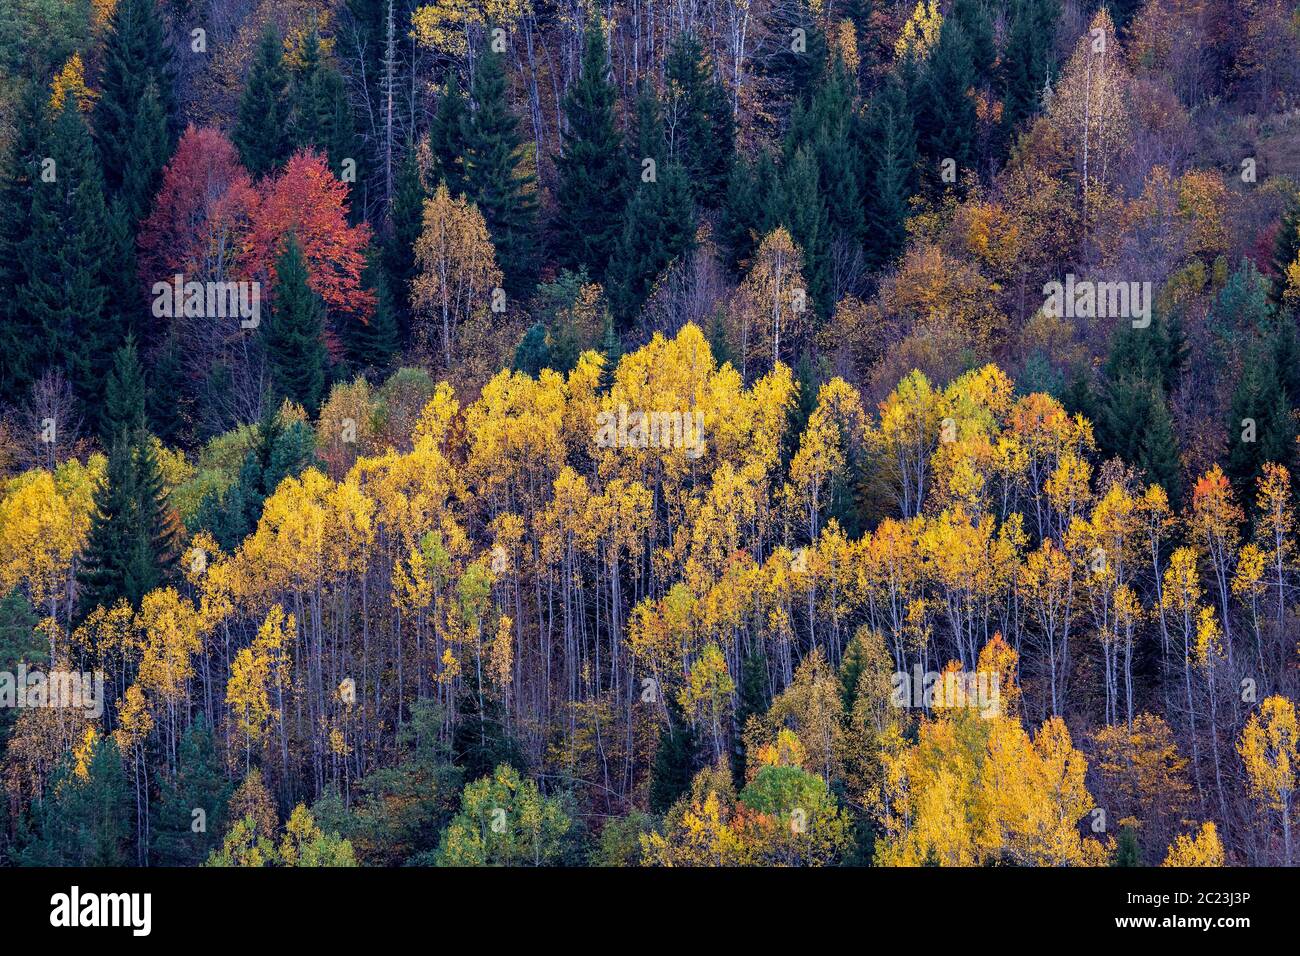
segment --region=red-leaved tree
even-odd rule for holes
[[[365,222],[354,226],[348,223],[348,187],[332,174],[324,157],[312,151],[299,151],[289,160],[282,173],[259,183],[259,198],[240,262],[245,272],[273,289],[275,282],[275,263],[291,230],[297,236],[308,266],[308,285],[320,296],[333,317],[368,322],[376,305],[374,293],[362,288],[360,277],[365,264],[364,251],[372,233]]]

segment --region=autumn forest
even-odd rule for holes
[[[909,866],[1270,867],[1300,863],[1300,460],[1300,10],[1286,0],[2,0],[0,49],[0,865],[32,867]]]

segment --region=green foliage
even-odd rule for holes
[[[270,315],[263,330],[263,343],[275,396],[292,400],[312,414],[316,413],[324,396],[328,358],[324,342],[324,307],[320,297],[309,287],[307,266],[298,240],[291,234],[276,263],[276,279]]]
[[[175,774],[171,776],[164,768],[158,775],[157,785],[159,797],[152,826],[151,864],[165,866],[195,866],[201,864],[215,849],[215,842],[225,827],[226,807],[231,791],[212,732],[201,712],[194,722],[181,737]]]
[[[174,120],[177,109],[174,92],[176,72],[156,0],[118,0],[110,17],[97,86],[99,97],[94,108],[95,130],[103,165],[105,181],[111,193],[120,193],[132,226],[145,215],[173,146]]]
[[[525,297],[535,280],[537,263],[535,259],[537,188],[534,157],[519,130],[519,124],[510,103],[503,55],[493,51],[488,43],[477,52],[471,95],[474,108],[467,122],[465,147],[463,152],[466,194],[477,206],[487,225],[507,290],[512,296]]]
[[[598,278],[604,277],[619,230],[619,220],[626,202],[628,172],[623,157],[623,141],[616,124],[615,110],[616,90],[608,78],[608,51],[598,17],[592,17],[587,27],[580,79],[570,87],[564,102],[565,121],[564,148],[557,160],[556,212],[552,241],[560,265],[576,271],[584,267]]]
[[[290,124],[292,109],[289,86],[289,76],[283,60],[283,45],[273,23],[269,22],[260,39],[239,103],[236,125],[231,138],[238,150],[244,167],[256,178],[277,170],[289,157],[293,146]]]
[[[42,797],[32,805],[29,821],[19,838],[20,848],[15,855],[15,862],[23,866],[124,866],[131,862],[131,822],[135,816],[128,782],[117,746],[111,736],[98,738],[86,758],[84,776],[77,773],[75,759],[72,753],[65,754],[52,774]]]
[[[562,799],[543,795],[534,781],[522,778],[512,766],[500,765],[492,774],[467,785],[462,795],[461,808],[442,835],[436,861],[442,866],[540,866],[561,864],[568,860],[572,852],[572,833],[574,825]]]

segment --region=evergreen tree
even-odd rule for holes
[[[231,789],[205,717],[202,711],[180,739],[175,776],[160,770],[158,782],[159,800],[156,817],[151,829],[152,844],[150,864],[162,866],[199,866],[219,844],[226,827],[226,809]]]
[[[690,789],[692,780],[699,765],[699,747],[695,731],[670,693],[667,699],[668,719],[661,728],[651,772],[649,795],[650,809],[656,813],[663,814]]]
[[[734,779],[738,785],[743,785],[746,775],[748,755],[741,741],[745,726],[750,718],[764,715],[770,705],[769,685],[766,656],[761,652],[753,652],[746,655],[742,662],[734,722],[736,742],[733,752],[732,766]]]
[[[133,435],[146,427],[146,388],[134,339],[129,335],[125,344],[114,353],[112,368],[106,380],[104,401],[100,421],[100,430],[103,441],[107,446],[120,434]]]
[[[829,217],[821,190],[817,162],[807,148],[800,146],[784,173],[781,220],[803,253],[804,267],[803,274],[808,286],[808,297],[820,315],[829,315],[832,307],[831,258]]]
[[[92,409],[101,395],[106,359],[124,338],[109,302],[113,258],[105,253],[110,249],[109,215],[104,198],[102,178],[91,135],[70,93],[57,114],[49,141],[48,162],[34,185],[29,234],[21,250],[26,281],[19,291],[15,335],[30,337],[36,362],[28,364],[27,373],[33,378],[50,365],[69,367],[77,396]]]
[[[299,67],[294,71],[292,87],[290,126],[294,148],[311,148],[325,154],[335,175],[341,175],[343,160],[357,155],[352,118],[348,104],[345,82],[335,66],[322,58],[318,31],[314,29],[305,36]]]
[[[1300,258],[1300,192],[1292,193],[1275,237],[1271,262],[1273,281],[1270,298],[1275,305],[1279,306],[1283,305],[1283,296],[1288,284],[1288,268]]]
[[[44,94],[38,82],[23,83],[19,91],[14,130],[0,173],[0,287],[9,293],[0,297],[0,404],[14,404],[24,396],[32,381],[37,377],[42,355],[38,330],[32,324],[34,316],[24,308],[21,298],[13,292],[26,286],[27,276],[24,249],[33,233],[32,209],[44,152],[43,146],[49,135]]]
[[[624,328],[635,319],[659,276],[673,261],[693,248],[695,237],[695,219],[690,187],[684,170],[677,163],[658,167],[656,181],[640,183],[629,204],[624,219],[624,228],[609,267],[609,286],[611,309]]]
[[[111,735],[97,739],[86,761],[84,776],[76,772],[74,754],[66,754],[51,776],[42,799],[32,805],[30,823],[20,837],[21,848],[15,859],[22,866],[86,866],[115,867],[127,865],[131,857],[128,821],[134,818],[129,786],[117,747]]]
[[[167,446],[188,445],[193,439],[192,428],[195,397],[193,384],[186,372],[184,359],[174,327],[166,332],[160,345],[152,354],[147,375],[146,403],[148,420],[151,431]]]
[[[122,597],[136,602],[143,595],[129,595],[127,582],[133,557],[138,521],[138,482],[132,444],[121,435],[109,448],[104,476],[95,493],[91,522],[78,576],[79,617],[83,617],[98,606],[111,607]]]
[[[279,168],[290,156],[294,144],[290,124],[292,110],[288,73],[284,63],[282,43],[274,24],[268,24],[258,45],[239,104],[236,123],[231,139],[238,150],[244,166],[253,177],[260,177]]]
[[[535,227],[537,191],[534,163],[519,131],[518,121],[510,105],[504,57],[487,43],[478,51],[471,91],[473,110],[467,125],[464,165],[467,195],[476,204],[488,227],[507,291],[517,298],[530,292],[535,278]]]
[[[521,339],[516,349],[513,361],[513,370],[536,378],[543,369],[550,367],[551,360],[547,340],[546,327],[540,322],[535,322],[527,331]]]
[[[133,226],[145,215],[172,147],[177,105],[173,91],[176,76],[171,50],[155,0],[119,0],[111,10],[98,86],[100,94],[94,112],[97,137],[107,189],[114,194],[121,190]]]
[[[1122,826],[1119,833],[1115,855],[1111,866],[1118,867],[1138,867],[1143,865],[1139,845],[1132,827],[1128,826]]]
[[[932,184],[941,192],[940,168],[946,158],[955,161],[959,181],[962,173],[974,167],[977,129],[977,117],[973,100],[965,92],[976,84],[978,78],[973,65],[970,42],[960,23],[951,17],[943,21],[938,42],[931,50],[917,81],[914,102],[918,144],[924,156],[928,173],[922,184]]]
[[[211,533],[225,551],[232,552],[256,527],[262,512],[264,502],[285,477],[296,476],[315,463],[315,436],[309,425],[303,422],[284,423],[274,402],[267,400],[256,433],[256,440],[246,453],[235,483],[223,492],[209,491],[201,501],[194,522],[196,531],[205,530]]]
[[[1095,421],[1098,446],[1108,455],[1117,455],[1125,462],[1142,470],[1148,480],[1161,484],[1172,501],[1180,501],[1182,491],[1182,471],[1178,445],[1164,391],[1158,379],[1125,372],[1120,378],[1110,381],[1099,405]]]
[[[680,33],[674,40],[665,64],[666,80],[665,113],[671,117],[673,134],[668,144],[668,158],[680,164],[686,171],[694,200],[708,208],[714,208],[720,203],[725,192],[734,146],[734,127],[731,109],[724,89],[713,75],[712,65],[698,37],[691,31]]]
[[[906,241],[906,219],[909,212],[909,199],[916,190],[916,136],[904,84],[896,75],[892,75],[872,100],[862,126],[862,149],[865,202],[865,256],[869,268],[879,269],[891,262],[902,252]]]
[[[1039,108],[1041,92],[1045,87],[1052,64],[1052,46],[1058,12],[1058,0],[1013,0],[1008,33],[1001,56],[1000,76],[1003,104],[1002,124],[1004,141],[1009,142],[1011,137]]]
[[[1233,396],[1228,424],[1225,472],[1241,495],[1250,498],[1266,463],[1276,463],[1292,468],[1294,455],[1295,425],[1291,403],[1281,382],[1268,340],[1256,339],[1251,345],[1243,365],[1242,374]]]
[[[453,68],[449,72],[444,91],[438,101],[437,109],[430,127],[429,142],[433,160],[433,175],[435,179],[445,181],[451,195],[464,194],[467,189],[465,167],[467,136],[470,120],[467,101],[461,90],[458,72]]]
[[[730,178],[726,203],[723,208],[720,236],[727,264],[736,274],[745,271],[761,239],[779,224],[781,197],[780,173],[770,152],[764,148],[752,162],[737,154]]]
[[[423,209],[428,197],[421,177],[416,147],[409,146],[396,178],[393,199],[389,212],[389,228],[382,245],[383,260],[400,346],[408,342],[411,328],[411,310],[410,293],[411,283],[416,274],[415,245],[423,229]]]
[[[325,388],[328,357],[324,343],[324,307],[318,295],[309,287],[307,266],[298,240],[291,233],[276,263],[276,279],[269,320],[263,331],[263,344],[276,397],[288,398],[314,415],[319,409]]]
[[[373,247],[367,250],[366,266],[362,273],[362,284],[374,290],[376,297],[376,309],[367,322],[349,322],[345,328],[348,357],[353,368],[359,370],[382,370],[388,368],[400,347],[396,296],[382,262],[382,253]]]
[[[554,246],[561,266],[576,270],[585,266],[596,279],[603,279],[619,229],[619,220],[625,205],[626,170],[623,158],[623,147],[614,112],[616,90],[607,77],[608,57],[604,34],[596,15],[588,23],[580,78],[565,95],[564,108],[567,123],[563,151],[557,159],[556,217],[554,227]]]

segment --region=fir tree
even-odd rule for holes
[[[651,772],[649,795],[650,807],[653,812],[664,814],[684,794],[689,792],[692,780],[699,764],[699,747],[695,732],[676,701],[669,695],[667,701],[668,719],[661,728]]]
[[[400,345],[409,341],[411,326],[410,287],[416,274],[415,245],[423,229],[423,207],[429,196],[422,181],[416,147],[409,146],[396,178],[393,199],[389,212],[389,228],[382,245],[383,263],[388,278],[387,286],[391,296]]]
[[[564,99],[566,126],[563,151],[556,161],[559,180],[556,191],[557,212],[554,227],[554,246],[561,265],[575,270],[585,266],[597,279],[603,279],[619,229],[619,219],[624,209],[626,177],[621,137],[616,126],[614,108],[617,91],[607,77],[608,65],[605,38],[597,17],[592,17],[587,28],[581,74]]]
[[[520,133],[518,121],[510,105],[504,56],[494,51],[489,42],[478,52],[471,91],[473,110],[468,122],[464,159],[466,193],[484,216],[504,279],[506,289],[512,296],[521,297],[529,292],[535,279],[535,257],[536,179],[532,159]]]
[[[269,320],[263,332],[263,345],[275,394],[299,404],[313,414],[318,410],[324,393],[328,357],[324,343],[324,307],[318,295],[309,287],[307,265],[296,237],[291,234],[276,263],[276,279]]]
[[[655,181],[641,183],[629,203],[622,234],[610,263],[609,276],[610,303],[615,316],[625,327],[635,319],[660,274],[675,260],[693,248],[695,236],[695,220],[691,192],[685,171],[677,164],[658,167]]]
[[[831,258],[829,217],[821,190],[817,162],[809,150],[800,146],[784,173],[781,220],[803,253],[804,267],[803,275],[808,285],[808,297],[820,315],[828,315],[832,307]]]
[[[376,297],[376,309],[367,322],[349,322],[345,328],[348,357],[353,368],[359,370],[382,370],[388,368],[400,347],[400,334],[397,321],[397,298],[382,262],[382,254],[372,247],[368,250],[366,266],[362,273],[362,284],[374,290]]]
[[[202,711],[180,739],[175,776],[160,770],[158,781],[159,802],[156,817],[151,829],[152,846],[150,864],[162,866],[199,866],[219,844],[226,827],[226,808],[231,789],[205,717]]]
[[[744,272],[761,239],[779,224],[781,189],[780,174],[771,153],[764,148],[752,162],[737,154],[730,179],[727,198],[722,214],[721,239],[728,266],[736,273]]]
[[[283,47],[278,33],[273,24],[268,24],[258,45],[239,104],[232,140],[239,152],[244,166],[253,177],[261,177],[279,168],[291,155],[293,143],[290,122],[292,107],[289,91],[289,76],[283,60]]]
[[[104,400],[101,417],[101,435],[106,445],[110,443],[120,434],[132,435],[146,427],[146,388],[134,339],[129,335],[125,344],[114,353],[112,369],[106,380]]]
[[[449,191],[454,195],[466,193],[465,157],[467,142],[467,132],[470,120],[467,101],[461,90],[458,72],[453,68],[448,74],[446,85],[438,101],[437,109],[430,127],[429,144],[433,160],[433,175],[435,180],[446,181]]]
[[[1225,471],[1239,493],[1249,500],[1266,463],[1278,463],[1291,469],[1296,431],[1291,402],[1279,378],[1279,369],[1274,365],[1269,341],[1256,339],[1248,351],[1241,376],[1233,396],[1228,424]]]
[[[551,360],[547,340],[546,327],[540,322],[535,322],[527,331],[521,339],[516,349],[512,366],[515,371],[536,378],[543,369],[550,367]]]
[[[679,34],[674,40],[665,65],[667,91],[663,108],[672,119],[673,135],[669,143],[668,158],[683,165],[690,183],[693,198],[706,208],[714,208],[720,203],[725,192],[734,144],[734,129],[731,108],[723,88],[713,75],[712,65],[696,35],[690,31]]]
[[[97,136],[107,188],[114,194],[121,190],[134,225],[145,213],[172,147],[176,106],[173,90],[176,74],[156,0],[119,0],[110,16],[98,86],[100,94],[94,112]]]
[[[63,757],[47,784],[45,798],[33,804],[30,823],[20,837],[21,848],[15,859],[22,866],[80,866],[116,867],[127,865],[131,858],[129,822],[134,816],[129,786],[117,746],[110,734],[96,740],[86,762],[84,776],[76,772],[74,754],[68,753]]]
[[[33,233],[32,209],[44,151],[42,147],[49,135],[44,95],[39,83],[32,81],[21,85],[14,125],[14,135],[9,144],[0,178],[0,287],[11,292],[0,297],[0,404],[12,404],[20,400],[36,377],[41,358],[39,330],[32,325],[35,317],[26,309],[20,297],[11,293],[27,284],[25,247]]]
[[[931,173],[925,181],[937,187],[942,184],[939,174],[942,161],[950,159],[955,162],[959,180],[962,172],[972,168],[975,160],[977,119],[974,102],[965,92],[977,83],[969,41],[959,21],[949,18],[942,23],[939,40],[931,51],[919,76],[914,99],[918,144]]]
[[[865,202],[865,255],[869,268],[879,269],[891,262],[901,253],[906,241],[906,220],[909,210],[909,199],[916,189],[916,137],[904,83],[895,75],[890,78],[872,100],[862,127],[862,155],[864,163]]]
[[[104,360],[122,341],[123,331],[114,321],[114,311],[109,308],[111,257],[105,254],[111,245],[102,177],[88,129],[70,93],[55,119],[49,146],[48,180],[43,173],[35,182],[29,233],[21,251],[26,282],[19,292],[20,303],[16,314],[17,334],[34,337],[36,362],[27,370],[34,377],[51,364],[69,366],[77,396],[92,409],[101,395]]]

